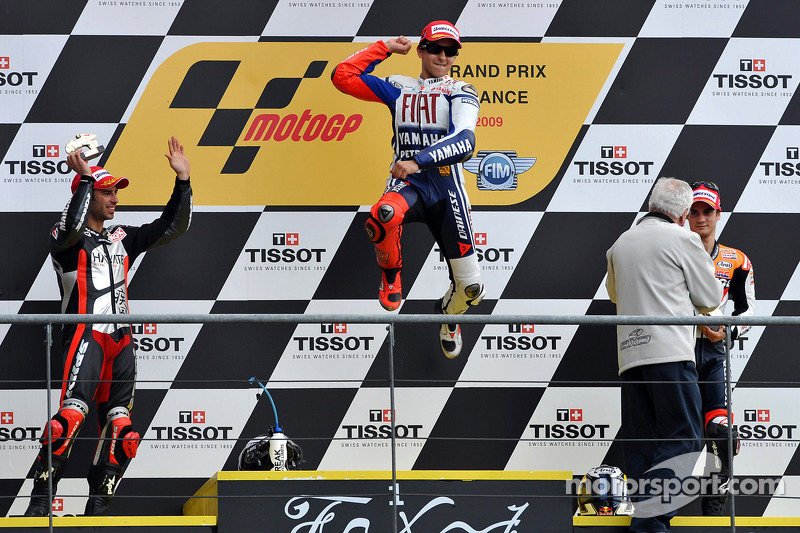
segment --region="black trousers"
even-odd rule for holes
[[[690,475],[692,467],[703,447],[703,431],[701,411],[701,397],[694,363],[686,361],[638,366],[625,371],[621,376],[623,445],[627,476],[636,493],[632,495],[637,510],[631,522],[630,531],[645,532],[670,532],[670,521],[680,506],[689,501],[664,496],[667,485]]]

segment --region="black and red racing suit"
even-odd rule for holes
[[[49,247],[62,298],[62,312],[69,314],[125,315],[129,313],[127,287],[129,266],[145,251],[167,243],[187,230],[190,224],[192,211],[192,191],[189,181],[176,180],[172,194],[160,217],[151,223],[140,226],[112,225],[98,233],[86,226],[93,187],[91,177],[84,177],[51,233]],[[101,427],[105,422],[105,413],[109,407],[125,406],[131,411],[136,371],[130,325],[121,316],[117,322],[65,325],[63,332],[65,363],[61,399],[76,398],[88,404],[95,398]]]

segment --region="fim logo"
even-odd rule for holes
[[[477,185],[479,190],[516,190],[518,182],[518,175],[527,171],[535,164],[536,158],[518,157],[515,151],[482,151],[477,151],[477,155],[463,164],[465,170],[477,175]]]

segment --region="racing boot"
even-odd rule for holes
[[[727,516],[726,505],[728,497],[731,468],[728,456],[729,445],[728,438],[732,432],[733,452],[733,457],[739,453],[740,443],[737,430],[728,426],[726,419],[723,423],[709,422],[706,427],[706,435],[709,440],[707,446],[713,457],[713,464],[707,466],[714,472],[720,472],[712,475],[714,492],[702,498],[701,507],[703,516]]]
[[[400,269],[382,269],[381,282],[379,288],[379,300],[384,309],[388,311],[393,311],[399,308],[402,300],[402,289],[401,284]]]
[[[457,324],[441,324],[439,333],[440,339],[440,344],[444,355],[450,359],[454,359],[460,354],[462,347],[461,327]],[[436,314],[443,314],[443,299],[439,299],[435,305]]]
[[[108,465],[104,468],[100,468],[94,464],[90,469],[88,478],[90,489],[90,493],[86,504],[84,516],[100,516],[104,515],[111,502],[112,497],[121,477],[119,470]]]
[[[89,495],[84,514],[88,516],[98,516],[104,514],[109,506],[117,486],[132,458],[136,456],[141,437],[139,433],[133,429],[127,407],[114,407],[108,411],[106,425],[102,430],[94,462],[90,468],[88,476],[89,490]]]
[[[52,498],[56,493],[58,483],[62,476],[67,459],[61,456],[53,455],[53,466],[48,469],[46,465],[47,461],[47,449],[44,445],[35,463],[33,485],[29,504],[24,514],[25,517],[38,517],[49,516],[52,504]],[[52,476],[52,495],[49,493],[48,479]]]

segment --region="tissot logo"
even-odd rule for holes
[[[582,421],[583,417],[583,409],[556,409],[556,421]]]
[[[599,160],[595,161],[573,161],[573,165],[577,167],[579,176],[614,176],[637,177],[649,176],[654,165],[654,161],[619,161],[619,159],[628,159],[629,155],[628,145],[604,145],[600,147]]]
[[[156,440],[228,440],[233,427],[227,426],[215,426],[207,424],[206,410],[182,410],[177,413],[178,424],[182,424],[175,426],[160,426],[151,428],[156,434]]]
[[[28,440],[32,441],[38,438],[40,430],[39,426],[30,427],[14,426],[14,411],[2,411],[0,414],[0,442],[5,442],[10,440],[19,441],[23,441]]]
[[[752,410],[744,410],[744,422],[770,422],[770,410],[766,409],[754,409]]]
[[[775,178],[800,176],[800,162],[796,162],[800,157],[800,147],[794,146],[790,146],[785,149],[786,156],[784,161],[763,161],[758,163],[763,172],[764,178],[771,177]],[[782,183],[786,180],[776,180],[772,183]]]
[[[772,420],[770,409],[745,409],[743,412],[743,423],[736,426],[741,438],[757,441],[767,441],[790,440],[795,438],[795,431],[798,425],[792,424],[780,424]],[[749,443],[756,446],[759,443]]]
[[[282,246],[286,245],[293,246],[299,246],[299,233],[273,233],[273,245],[278,246]]]
[[[56,158],[60,156],[60,147],[57,145],[33,145],[33,157],[56,157]]]
[[[158,324],[149,323],[147,324],[132,324],[132,330],[135,349],[142,352],[156,352],[179,351],[186,338],[180,337],[157,337],[158,333]]]
[[[9,174],[16,175],[52,175],[56,174],[65,175],[75,174],[68,166],[65,160],[57,160],[60,156],[61,151],[59,145],[43,144],[36,144],[31,146],[31,153],[33,158],[38,158],[40,159],[20,160],[7,160],[3,162],[7,167]],[[38,160],[45,157],[44,161]]]
[[[392,413],[390,409],[374,409],[369,411],[369,422],[392,422]]]
[[[529,428],[533,429],[533,438],[538,439],[553,439],[557,440],[566,439],[592,439],[597,438],[602,439],[607,438],[607,431],[611,426],[608,424],[577,424],[584,421],[584,413],[582,408],[558,408],[555,413],[556,424],[530,424]]]
[[[627,158],[627,146],[601,146],[600,150],[601,158],[607,159],[610,158]]]
[[[341,429],[345,431],[347,439],[390,439],[392,435],[392,413],[390,409],[369,409],[368,414],[370,424],[342,425]],[[415,439],[420,437],[421,424],[396,424],[394,433],[396,438],[401,439],[410,438]]]
[[[205,411],[180,411],[178,416],[179,420],[179,423],[192,423],[201,424],[205,423],[206,415]]]
[[[298,352],[334,352],[334,354],[328,354],[335,358],[346,357],[346,353],[340,356],[338,352],[342,352],[362,350],[370,350],[374,345],[374,337],[370,336],[365,336],[347,335],[348,325],[341,323],[335,324],[320,324],[320,336],[299,336],[293,337],[293,341],[296,343]],[[322,355],[313,357],[326,357]]]
[[[272,246],[280,246],[285,248],[250,248],[243,250],[248,257],[250,263],[318,263],[322,262],[322,255],[328,250],[321,248],[300,248],[300,233],[272,233]]]
[[[740,59],[739,63],[740,65],[740,71],[751,71],[762,72],[766,70],[766,61],[763,59]]]
[[[739,59],[738,64],[739,74],[728,73],[714,74],[711,77],[716,80],[718,89],[788,89],[790,80],[794,77],[790,74],[760,74],[767,71],[767,61],[764,59]]]
[[[489,242],[488,233],[474,233],[475,250],[478,256],[478,261],[484,263],[511,263],[511,255],[515,252],[515,248],[495,247],[489,246]],[[445,263],[446,260],[441,249],[437,247],[433,251],[438,254],[439,263]],[[493,242],[499,241],[499,238]]]
[[[484,335],[479,338],[484,344],[485,349],[489,350],[508,351],[513,351],[517,350],[533,352],[539,352],[547,350],[558,350],[559,342],[562,338],[560,335],[533,335],[534,331],[534,325],[530,324],[513,324],[508,326],[508,335]]]
[[[347,324],[321,324],[321,333],[330,334],[330,333],[343,334],[347,334]]]
[[[5,86],[16,87],[23,86],[33,86],[33,77],[38,76],[38,72],[0,72],[0,87]],[[0,70],[11,70],[11,58],[8,56],[0,56]]]

